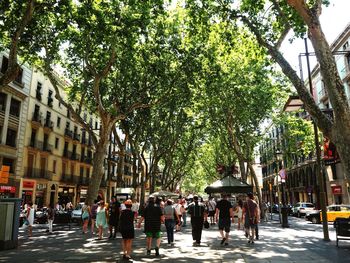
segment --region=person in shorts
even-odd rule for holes
[[[248,239],[248,243],[250,244],[254,244],[254,242],[255,228],[258,221],[258,209],[257,204],[254,200],[254,197],[252,193],[248,193],[247,199],[244,205],[243,206],[243,213],[245,226],[246,232]]]
[[[138,224],[138,228],[140,228],[143,221],[145,221],[144,227],[144,231],[146,235],[147,239],[147,255],[151,255],[151,251],[152,239],[155,238],[156,240],[155,255],[159,257],[159,249],[161,241],[161,223],[164,222],[164,218],[162,210],[160,206],[156,204],[155,203],[155,198],[151,195],[148,200],[148,204],[147,205],[144,209],[143,213],[140,219]]]
[[[210,200],[208,202],[207,207],[208,211],[208,215],[210,219],[210,223],[211,225],[215,225],[215,220],[214,216],[215,218],[216,207],[216,203],[214,199],[215,198],[210,198]]]
[[[131,259],[132,243],[135,236],[134,225],[134,212],[131,210],[133,202],[129,199],[124,202],[126,209],[122,211],[121,210],[120,221],[120,231],[122,238],[123,259],[127,259],[127,260]]]
[[[216,220],[218,223],[220,234],[222,238],[221,243],[221,245],[225,244],[226,247],[228,244],[229,235],[231,224],[231,220],[234,220],[233,209],[232,205],[231,204],[228,200],[228,195],[224,194],[221,200],[217,203],[216,208],[216,212],[215,216]],[[225,235],[224,233],[225,230]]]

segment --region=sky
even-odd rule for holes
[[[350,9],[350,0],[330,0],[330,5],[327,7],[323,7],[322,13],[320,17],[321,25],[328,42],[329,42],[330,46],[334,41],[340,34],[350,22],[350,17],[349,13]],[[300,39],[295,40],[291,45],[289,42],[287,37],[281,48],[281,50],[289,62],[298,73],[299,75],[299,66],[298,55],[305,52],[305,48],[304,41]],[[310,59],[311,65],[311,70],[316,64],[316,59],[311,57]],[[312,46],[310,41],[308,41],[309,51],[312,52],[313,50]],[[306,75],[305,68],[305,57],[303,60],[304,75],[304,79]]]

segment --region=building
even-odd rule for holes
[[[30,67],[26,64],[22,65],[18,75],[15,80],[5,87],[0,92],[0,168],[2,169],[9,168],[9,176],[5,178],[1,177],[0,184],[0,198],[12,197],[16,197],[20,196],[21,180],[20,170],[23,164],[23,156],[25,136],[26,118],[28,107],[28,99],[32,75]],[[3,74],[8,69],[8,55],[5,51],[0,54],[0,74]]]

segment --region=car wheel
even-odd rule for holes
[[[317,218],[316,217],[312,217],[311,220],[311,221],[313,224],[317,224],[318,222]]]
[[[301,216],[300,212],[297,212],[297,217],[300,218]]]

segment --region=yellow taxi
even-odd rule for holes
[[[327,220],[328,222],[332,222],[335,221],[336,218],[350,218],[350,205],[331,205],[327,207]],[[320,220],[322,223],[322,212],[320,212]]]
[[[327,221],[329,222],[333,222],[337,218],[350,218],[350,205],[329,205],[331,206],[327,206]],[[315,210],[306,213],[306,217],[305,218],[313,223],[318,223],[322,222],[322,214],[319,210]]]

